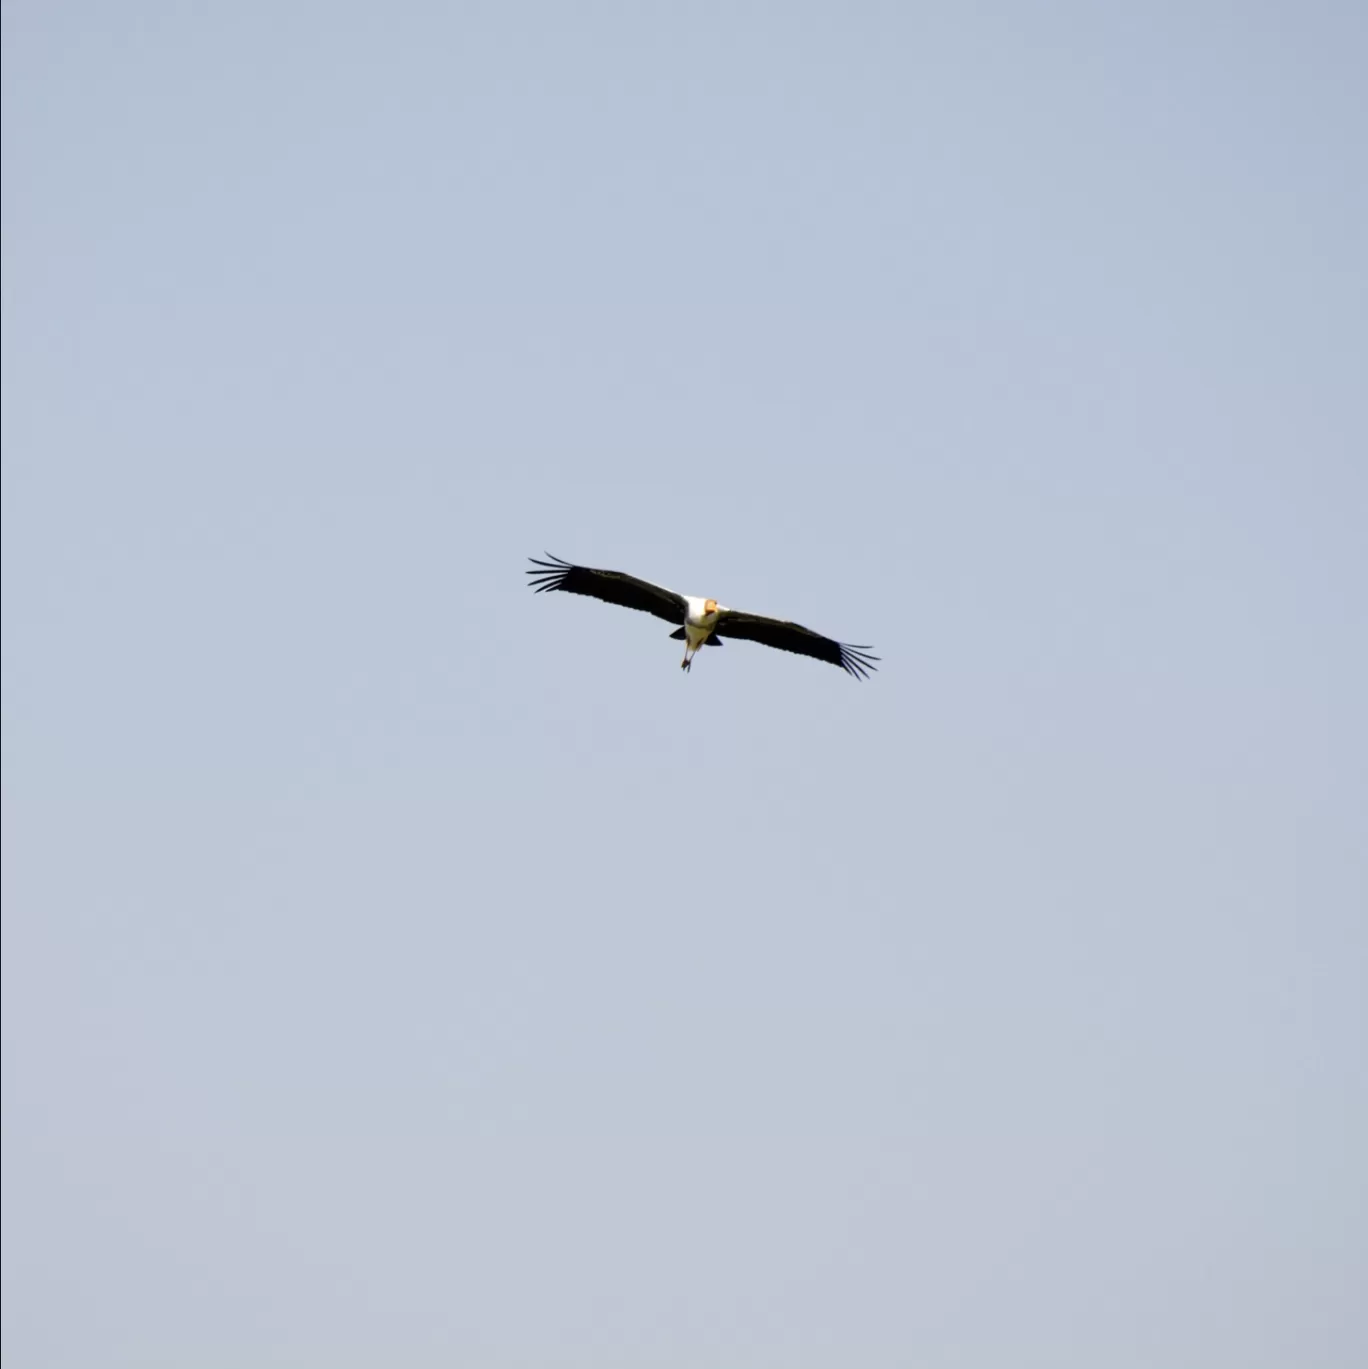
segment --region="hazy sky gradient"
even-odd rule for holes
[[[1361,5],[56,4],[5,0],[3,20],[3,1356],[6,1369],[472,1366],[1041,1369],[1348,1369],[1368,1363],[1368,173],[1368,11]],[[705,653],[687,677],[660,621],[524,586],[524,557],[548,550],[876,645],[884,666],[872,682],[741,642]]]

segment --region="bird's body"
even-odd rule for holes
[[[690,671],[694,654],[705,644],[719,646],[725,638],[745,639],[840,666],[855,678],[865,678],[878,667],[868,648],[846,645],[794,623],[731,609],[710,598],[683,595],[623,573],[576,566],[549,555],[546,561],[530,558],[535,568],[528,572],[535,592],[562,591],[584,595],[652,614],[678,626],[671,636],[686,643],[681,668]]]
[[[710,640],[718,644],[714,635],[722,610],[715,600],[686,596],[687,610],[683,628],[686,645],[685,657],[681,664],[685,670],[690,669],[693,655],[700,647]]]

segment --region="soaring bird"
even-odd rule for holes
[[[868,647],[846,645],[792,622],[727,608],[713,599],[687,596],[621,572],[577,566],[547,554],[548,560],[529,559],[535,569],[527,571],[535,592],[562,591],[583,595],[652,614],[679,627],[669,636],[686,643],[681,669],[691,671],[692,657],[702,645],[720,646],[724,638],[745,639],[840,666],[854,678],[867,678],[877,667]]]

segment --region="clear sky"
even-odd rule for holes
[[[3,3],[3,1356],[6,1369],[342,1367],[886,1369],[1348,1369],[1368,1363],[1368,12],[1362,4],[150,3]],[[524,557],[548,551],[874,644],[884,663],[872,682],[742,642],[704,653],[687,677],[665,623],[578,598],[529,594]]]

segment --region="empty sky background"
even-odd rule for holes
[[[1368,630],[1367,13],[1361,5],[3,3],[3,1356],[6,1367],[547,1366],[1331,1368],[1368,1362]],[[687,677],[664,623],[584,600],[528,593],[523,558],[547,550],[875,644],[884,665],[872,682],[741,642],[705,653]]]

